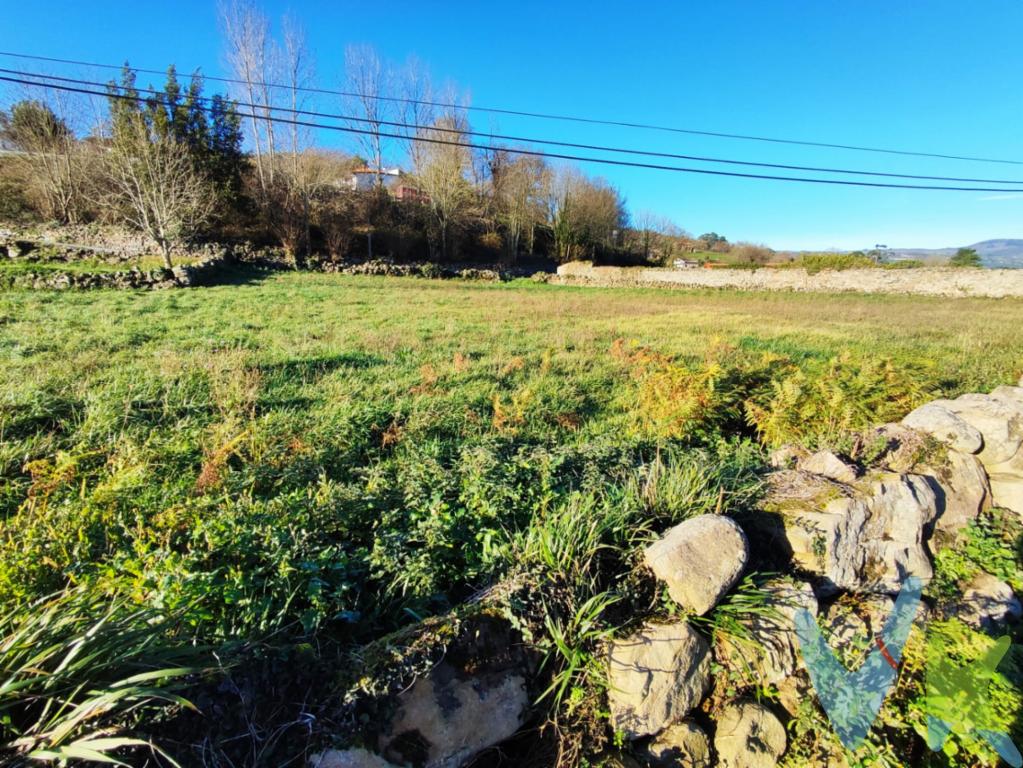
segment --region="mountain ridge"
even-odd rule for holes
[[[975,249],[981,257],[983,265],[988,268],[1023,268],[1023,239],[1003,238],[994,238],[963,246],[930,249],[922,248],[888,248],[889,257],[893,260],[922,259],[946,260],[955,254],[959,247],[966,247]]]

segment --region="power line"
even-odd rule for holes
[[[1023,192],[1023,188],[971,187],[896,184],[891,183],[757,174],[626,161],[558,153],[543,152],[521,148],[501,148],[510,153],[543,158],[625,167],[725,177],[860,187],[941,191],[980,192]],[[496,147],[470,142],[461,142],[422,136],[411,136],[276,117],[258,115],[256,119],[275,123],[426,143],[492,151]],[[43,83],[0,75],[0,80],[24,85],[144,103],[144,98],[49,83]],[[211,108],[201,107],[204,112],[211,113]]]
[[[937,176],[772,163],[673,153],[518,136],[379,119],[372,119],[348,115],[239,101],[234,104],[252,110],[271,111],[306,116],[339,120],[418,131],[431,131],[501,140],[623,154],[753,167],[849,175],[936,181],[991,184],[1023,184],[1023,179],[998,179]],[[106,88],[111,84],[33,72],[0,68],[0,73]],[[166,95],[165,91],[134,86],[135,91],[151,94]],[[210,102],[213,98],[199,96],[200,100]]]
[[[285,84],[260,82],[259,86],[339,96],[366,98],[381,101],[428,106],[548,120],[599,125],[768,143],[929,158],[962,161],[1018,165],[1023,165],[1023,160],[1018,160],[904,150],[837,143],[831,143],[692,129],[637,122],[619,121],[560,114],[535,112],[502,108],[457,104],[388,96],[358,94],[347,91],[309,87],[297,87]],[[1,56],[72,65],[121,70],[125,68],[136,73],[165,75],[167,71],[60,58],[0,51]],[[201,75],[206,79],[218,82],[246,85],[245,80],[207,75]],[[199,73],[202,68],[195,68],[194,72]]]

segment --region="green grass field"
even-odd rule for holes
[[[159,628],[161,648],[255,642],[287,655],[315,640],[345,652],[425,615],[440,613],[527,560],[529,535],[581,494],[600,500],[632,498],[637,472],[660,460],[714,502],[744,503],[765,447],[788,439],[838,445],[847,431],[895,418],[927,398],[1015,383],[1023,369],[1023,302],[887,296],[590,289],[517,282],[496,284],[292,273],[250,273],[229,286],[155,292],[0,292],[0,610],[11,620],[40,612],[34,602],[61,592],[70,617],[101,599],[123,607],[129,624]],[[648,518],[655,529],[692,512],[673,508]],[[159,611],[173,626],[130,618],[142,607]]]

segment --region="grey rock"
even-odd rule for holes
[[[692,721],[682,721],[665,729],[646,747],[645,754],[648,764],[656,768],[710,768],[712,764],[709,739],[703,730]]]
[[[806,451],[799,446],[791,445],[786,445],[772,451],[769,456],[768,460],[771,467],[777,469],[788,469],[795,465],[797,461],[806,455]]]
[[[644,562],[658,578],[666,583],[672,599],[682,607],[701,615],[709,611],[740,577],[748,561],[748,543],[742,529],[728,517],[708,514],[689,519],[673,527],[658,541],[648,547],[644,553]]]
[[[981,572],[971,580],[964,590],[962,598],[956,609],[956,615],[966,623],[978,628],[993,629],[1010,620],[1018,620],[1023,612],[1023,608],[1009,585],[989,574]]]
[[[924,531],[937,515],[937,499],[928,479],[918,475],[885,474],[875,479],[865,497],[840,497],[827,502],[821,511],[793,511],[782,515],[783,532],[795,564],[802,569],[821,578],[819,588],[826,593],[842,591],[896,593],[907,576],[914,575],[926,581],[934,574],[924,543]]]
[[[983,447],[978,455],[985,466],[1007,461],[1015,455],[1023,441],[1023,406],[1009,400],[996,398],[981,394],[968,394],[951,401],[941,401],[961,419],[981,433],[983,440]]]
[[[994,389],[990,394],[992,398],[1013,404],[1018,407],[1023,407],[1023,386],[1012,386],[1002,385]]]
[[[1015,512],[1023,517],[1023,477],[1015,474],[1006,474],[993,472],[988,476],[992,492],[993,505]]]
[[[398,711],[381,739],[381,753],[394,762],[405,763],[400,747],[412,740],[423,746],[426,753],[423,765],[427,768],[457,768],[481,751],[513,735],[523,723],[530,704],[523,676],[516,674],[503,674],[494,679],[474,678],[460,678],[445,661],[432,669],[429,676],[418,680],[398,698]]]
[[[950,449],[945,456],[945,460],[936,466],[932,464],[918,471],[931,478],[937,501],[937,516],[934,528],[941,535],[934,540],[938,545],[944,540],[954,539],[966,526],[991,505],[992,494],[987,474],[979,459],[975,456]]]
[[[924,434],[900,424],[887,424],[868,432],[865,436],[872,449],[877,449],[876,440],[884,444],[875,461],[892,472],[902,473],[910,472],[928,477],[937,499],[937,517],[933,532],[939,534],[931,540],[932,551],[956,539],[957,534],[991,504],[991,492],[984,467],[975,455],[961,452],[949,447],[942,451],[929,450]]]
[[[751,674],[760,683],[776,684],[790,676],[801,666],[802,660],[795,631],[794,616],[798,610],[805,609],[816,617],[819,605],[811,587],[808,583],[779,578],[768,582],[762,587],[768,595],[764,614],[753,613],[739,619],[750,635],[746,641],[723,641],[719,647],[720,659],[734,669]]]
[[[976,453],[983,448],[983,438],[980,431],[944,406],[949,401],[936,401],[919,407],[906,416],[902,421],[903,425],[927,434],[950,445],[953,449],[966,453]]]
[[[612,726],[632,739],[660,732],[668,725],[685,717],[702,699],[710,683],[711,654],[707,642],[684,621],[669,624],[647,625],[635,635],[613,641],[609,653],[609,699]]]
[[[718,764],[723,768],[773,768],[784,753],[787,746],[787,740],[784,726],[772,712],[763,705],[750,701],[729,704],[719,715],[713,743],[718,756]]]
[[[857,473],[854,467],[844,462],[832,452],[823,449],[799,461],[797,466],[799,470],[819,475],[843,483],[853,483],[857,478]]]

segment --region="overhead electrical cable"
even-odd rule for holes
[[[258,81],[260,87],[302,91],[311,93],[364,98],[388,102],[411,104],[539,119],[600,125],[730,139],[800,146],[972,162],[1023,165],[1023,160],[974,156],[959,154],[905,150],[838,143],[812,141],[676,127],[647,123],[612,120],[579,116],[473,105],[465,105],[392,96],[359,94],[347,91]],[[118,70],[126,69],[138,73],[166,75],[166,70],[151,69],[5,51],[0,51],[0,56],[79,66]],[[244,80],[202,74],[208,80],[232,84],[251,85]]]
[[[277,112],[422,131],[431,131],[499,140],[641,156],[754,167],[836,174],[935,181],[992,184],[1010,184],[1023,185],[1023,179],[997,179],[926,175],[773,163],[674,153],[528,137],[379,119],[371,119],[363,117],[232,100],[235,105],[246,108],[245,117],[251,117],[253,110]],[[0,73],[60,82],[104,88],[111,84],[20,70],[0,68]],[[165,95],[165,91],[134,86],[134,91],[156,95]],[[213,97],[199,97],[202,101],[211,102]],[[256,119],[265,119],[264,115],[257,115]]]
[[[539,151],[516,147],[500,147],[504,151],[519,155],[615,166],[724,177],[818,184],[878,188],[970,192],[1023,192],[1023,188],[916,185],[852,180],[802,177],[744,173],[711,169],[664,165]],[[461,142],[420,135],[412,136],[344,126],[331,125],[271,116],[256,116],[256,119],[281,124],[358,134],[440,145],[456,146],[471,149],[494,151],[494,146],[469,142]],[[43,84],[39,82],[6,76],[0,76],[0,81],[95,96],[120,99],[144,103],[145,97],[99,91],[52,83]],[[200,107],[205,112],[211,112],[209,107]]]

